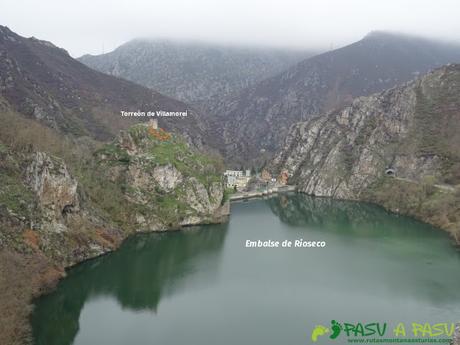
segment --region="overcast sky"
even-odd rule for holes
[[[372,30],[390,30],[458,41],[460,37],[460,0],[162,0],[13,0],[0,0],[0,25],[4,25],[24,36],[32,36],[51,41],[55,44],[66,49],[75,57],[88,53],[97,54],[110,51],[119,45],[135,37],[154,37],[184,39],[194,39],[213,42],[252,44],[269,46],[311,48],[335,48],[357,40]]]

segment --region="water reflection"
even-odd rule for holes
[[[370,236],[385,237],[393,235],[413,237],[415,228],[421,232],[434,229],[432,226],[415,220],[411,218],[391,213],[380,207],[372,204],[366,203],[318,197],[313,197],[303,194],[285,194],[275,198],[267,199],[267,203],[274,214],[277,215],[282,222],[295,227],[303,227],[307,226],[311,229],[318,229],[348,234]]]
[[[457,299],[457,290],[460,286],[460,276],[457,269],[460,265],[460,253],[456,251],[448,235],[441,230],[411,218],[393,214],[378,206],[372,204],[313,197],[303,194],[291,194],[265,200],[273,213],[297,236],[304,231],[311,237],[313,232],[319,238],[332,238],[329,244],[334,246],[334,251],[340,253],[335,269],[335,274],[339,275],[343,272],[353,276],[360,275],[354,279],[359,283],[355,288],[364,292],[370,284],[363,277],[370,277],[381,284],[381,288],[388,289],[393,295],[410,296],[419,300],[423,303],[427,301],[444,308],[452,307],[452,301]],[[322,260],[327,259],[322,255]]]
[[[220,250],[223,246],[227,230],[227,224],[204,227],[191,228],[181,232],[139,235],[127,240],[118,251],[82,264],[71,270],[67,278],[61,282],[56,292],[41,299],[38,310],[33,314],[34,336],[37,345],[63,345],[72,343],[79,329],[80,312],[87,301],[98,296],[114,296],[122,307],[134,310],[150,310],[155,312],[161,299],[181,289],[188,275],[195,271],[194,261],[205,260],[210,263],[206,268],[208,278],[218,271]],[[46,328],[40,327],[46,324]]]
[[[293,194],[232,205],[232,216],[229,224],[203,227],[182,232],[138,236],[127,241],[119,251],[76,267],[54,293],[40,300],[33,318],[33,326],[36,343],[45,345],[101,345],[150,344],[175,345],[179,344],[210,345],[306,343],[305,333],[312,325],[329,323],[331,319],[364,321],[445,322],[459,317],[460,305],[457,296],[460,288],[459,257],[444,232],[406,217],[399,217],[373,205],[311,197]],[[294,240],[298,238],[327,241],[327,247],[322,249],[289,249],[245,248],[245,240]]]

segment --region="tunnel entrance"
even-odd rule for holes
[[[395,170],[391,168],[387,168],[385,171],[385,175],[387,176],[394,177],[396,174]]]

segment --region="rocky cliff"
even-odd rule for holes
[[[2,196],[1,204],[4,209],[3,220],[8,220],[16,226],[6,226],[1,228],[0,237],[1,248],[5,249],[37,253],[48,258],[50,262],[62,267],[68,266],[112,250],[119,244],[124,235],[122,230],[114,228],[110,221],[101,217],[98,213],[83,196],[84,191],[78,180],[71,175],[65,162],[61,159],[42,152],[16,154],[12,152],[7,152],[6,163],[2,167],[0,192]]]
[[[221,216],[227,213],[228,203],[223,207],[224,186],[218,160],[208,157],[189,147],[187,143],[179,137],[145,125],[137,125],[124,132],[112,143],[100,150],[97,154],[99,165],[104,171],[104,175],[111,181],[121,186],[125,200],[134,206],[133,221],[137,231],[147,231],[166,230],[180,226],[223,221]]]
[[[224,221],[228,211],[228,204],[224,203],[224,188],[218,159],[206,156],[192,148],[180,137],[161,130],[156,131],[168,138],[152,136],[148,126],[141,124],[122,132],[117,139],[97,150],[93,158],[83,155],[68,165],[63,159],[44,152],[16,152],[2,144],[0,179],[0,203],[5,227],[0,230],[0,245],[4,248],[21,250],[33,241],[32,247],[59,265],[68,266],[114,249],[125,236],[134,231],[160,231],[179,228],[180,226]],[[87,159],[87,163],[77,163],[81,160]],[[17,224],[10,227],[6,224]]]
[[[436,70],[414,81],[371,96],[358,98],[348,107],[292,126],[283,148],[269,166],[276,172],[286,168],[289,172],[291,183],[297,184],[300,191],[317,196],[325,196],[346,199],[356,199],[374,201],[396,211],[413,215],[451,231],[456,237],[460,228],[459,194],[454,187],[460,183],[460,101],[460,65],[450,65]]]

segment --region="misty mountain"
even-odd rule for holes
[[[189,102],[206,101],[216,97],[220,98],[250,86],[287,68],[313,54],[310,52],[302,51],[261,48],[249,48],[225,46],[191,42],[177,42],[165,40],[157,40],[137,39],[126,43],[109,53],[100,55],[84,55],[78,59],[88,66],[102,72],[123,78],[159,91],[174,98]]]
[[[210,113],[218,115],[214,122],[212,133],[219,133],[215,140],[216,145],[222,145],[222,135],[224,142],[221,150],[229,161],[240,164],[250,159],[258,159],[259,163],[271,155],[284,139],[289,128],[294,123],[307,119],[312,115],[326,112],[350,103],[353,98],[374,93],[408,81],[438,66],[453,62],[460,62],[460,46],[404,35],[381,32],[372,32],[356,43],[304,60],[288,70],[244,90],[237,96],[224,100],[217,104],[211,104]]]
[[[72,134],[78,136],[89,136],[99,140],[109,139],[123,129],[145,118],[122,118],[120,111],[188,111],[188,116],[179,118],[160,118],[161,127],[182,133],[198,143],[202,138],[202,125],[198,114],[186,104],[134,83],[93,70],[73,58],[63,49],[56,47],[52,43],[34,38],[25,38],[16,34],[6,27],[0,25],[0,112],[8,111],[18,113],[39,121],[66,134]]]

